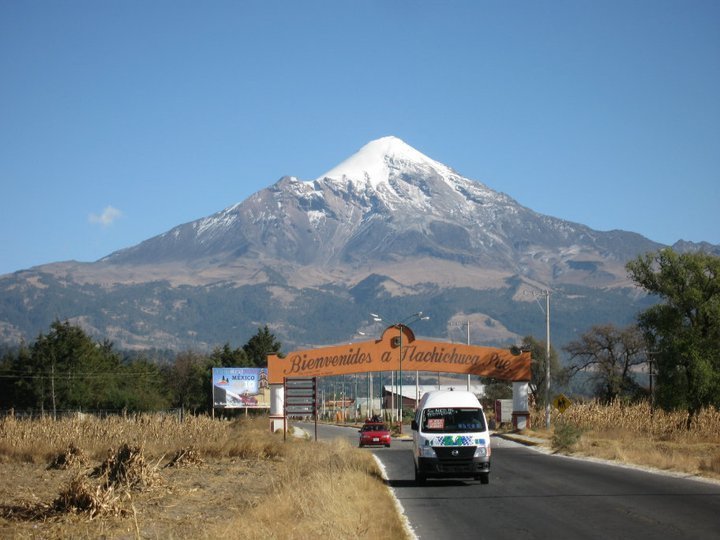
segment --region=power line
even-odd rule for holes
[[[122,376],[141,376],[158,375],[158,372],[135,372],[132,371],[128,372],[85,373],[79,373],[67,374],[59,373],[43,375],[38,375],[24,374],[14,375],[0,374],[0,379],[44,379],[48,380],[53,379],[60,380],[91,378],[98,378]]]

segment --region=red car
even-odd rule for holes
[[[386,447],[391,447],[391,433],[385,424],[381,423],[372,423],[368,422],[363,425],[359,432],[359,447],[374,445],[383,445]]]

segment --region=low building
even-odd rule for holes
[[[415,410],[416,404],[426,392],[437,390],[460,390],[464,391],[468,390],[467,384],[459,382],[457,384],[429,385],[404,385],[398,390],[397,386],[387,385],[383,385],[383,394],[382,398],[383,408],[389,410],[398,408],[398,396],[402,395],[402,408],[405,409]],[[484,396],[484,385],[479,384],[475,385],[471,384],[469,390],[480,399]]]

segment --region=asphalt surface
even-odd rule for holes
[[[720,539],[720,484],[654,473],[631,468],[549,454],[494,436],[490,484],[482,486],[479,482],[462,479],[438,480],[429,479],[424,486],[415,485],[411,442],[394,441],[391,448],[365,449],[374,453],[384,465],[390,486],[403,507],[414,533],[421,539],[633,539]],[[317,436],[324,441],[343,436],[357,444],[358,429],[320,425]],[[315,433],[311,425],[303,425],[308,432]]]

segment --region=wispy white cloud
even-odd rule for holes
[[[98,224],[104,227],[110,226],[117,219],[122,216],[122,212],[112,206],[107,206],[100,215],[91,213],[88,218],[90,223]]]

